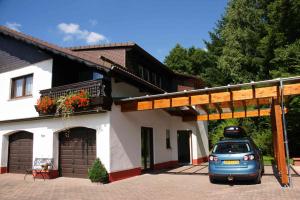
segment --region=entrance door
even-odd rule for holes
[[[190,149],[190,141],[191,131],[178,131],[177,133],[178,151],[178,162],[182,164],[190,164],[191,160]]]
[[[92,129],[84,128],[74,128],[59,134],[59,155],[60,175],[66,177],[70,177],[87,178],[88,173],[88,169],[92,166],[93,163],[96,158],[96,131]]]
[[[153,161],[153,130],[152,128],[142,127],[141,130],[141,162],[142,170],[144,171],[148,170],[153,169],[154,162]]]
[[[33,134],[28,132],[22,131],[20,131],[9,136],[9,143],[8,164],[8,172],[13,173],[25,173],[26,169],[30,169],[32,168],[33,146]]]

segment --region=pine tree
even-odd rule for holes
[[[94,182],[108,183],[108,174],[104,166],[101,162],[99,158],[97,158],[94,162],[92,167],[89,169],[88,176],[91,181]]]

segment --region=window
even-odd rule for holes
[[[95,80],[99,80],[103,78],[103,75],[99,72],[95,71],[94,70],[92,79]]]
[[[145,68],[144,71],[144,78],[146,81],[150,81],[150,74],[149,70]]]
[[[144,74],[143,71],[144,73],[143,68],[142,66],[139,66],[139,74],[142,79],[144,75]]]
[[[166,147],[167,149],[171,149],[170,138],[170,130],[168,129],[166,129]]]
[[[152,73],[152,83],[155,84],[156,84],[157,80],[156,79],[156,75],[153,71]]]
[[[14,78],[12,79],[11,98],[16,98],[25,96],[29,96],[32,95],[32,89],[33,79],[33,75],[31,74],[32,75],[28,75],[20,77]]]
[[[246,153],[251,151],[249,144],[245,142],[227,142],[225,143],[220,143],[215,146],[213,150],[213,153],[221,154],[236,153]]]
[[[158,84],[157,84],[161,89],[162,87],[162,78],[160,76],[156,79],[158,79]]]

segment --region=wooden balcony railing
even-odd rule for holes
[[[47,96],[53,98],[51,99],[56,99],[62,96],[64,96],[72,93],[76,93],[83,90],[89,93],[89,95],[91,99],[91,103],[93,107],[102,107],[102,109],[106,110],[110,110],[111,108],[112,103],[111,96],[111,87],[109,82],[108,81],[100,80],[89,80],[91,81],[86,81],[55,87],[49,89],[43,90],[40,91],[41,97]]]

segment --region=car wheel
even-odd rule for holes
[[[213,177],[209,176],[210,183],[216,183],[216,181]]]
[[[261,176],[263,175],[259,174],[254,180],[254,183],[257,184],[261,184]]]

